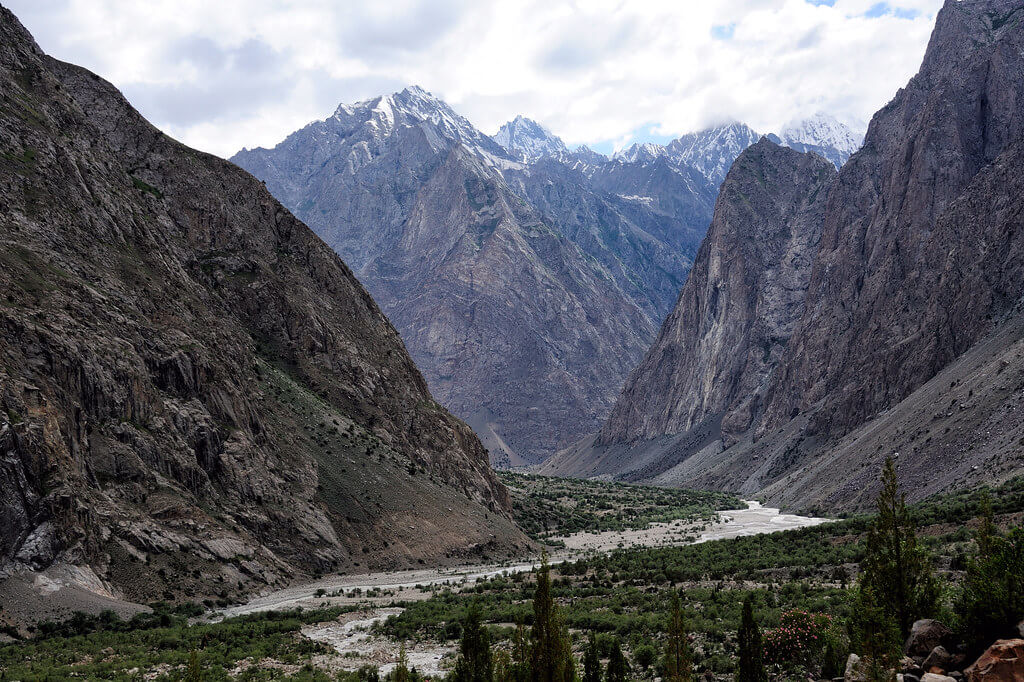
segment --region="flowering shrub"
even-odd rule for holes
[[[813,614],[799,610],[791,610],[782,614],[779,627],[765,631],[762,639],[765,650],[765,659],[767,663],[785,666],[797,665],[806,666],[821,660],[827,641],[835,627],[831,616],[824,614]]]

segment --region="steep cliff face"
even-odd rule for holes
[[[645,223],[624,217],[619,198],[595,195],[580,173],[558,163],[547,170],[543,159],[535,170],[515,160],[441,101],[414,87],[402,92],[338,109],[334,116],[295,133],[275,148],[241,151],[234,159],[258,177],[347,260],[398,329],[438,400],[470,423],[483,438],[496,464],[534,462],[600,426],[625,378],[655,334],[657,316],[667,312],[671,287],[679,285],[690,261],[644,231]],[[648,267],[640,252],[661,257],[666,270]],[[656,297],[637,282],[645,275],[655,280]],[[563,175],[554,191],[545,195],[546,180]]]
[[[718,424],[727,443],[748,428],[759,413],[765,387],[777,365],[800,314],[821,229],[821,220],[827,191],[836,174],[833,167],[819,156],[799,153],[763,139],[743,152],[732,166],[718,197],[713,221],[677,303],[643,362],[632,374],[599,437],[599,445],[683,433],[704,422]]]
[[[394,329],[338,256],[270,196],[258,181],[231,164],[180,145],[146,123],[112,86],[91,73],[44,56],[10,11],[0,8],[0,505],[0,557],[5,575],[70,564],[104,590],[134,600],[232,595],[311,573],[508,550],[527,542],[509,520],[509,497],[488,466],[485,451],[470,429],[436,404]]]
[[[729,391],[716,360],[697,346],[673,358],[663,337],[642,368],[662,367],[660,372],[647,371],[647,386],[626,394],[597,441],[586,441],[552,459],[559,471],[653,479],[660,483],[727,488],[796,506],[855,507],[869,503],[882,458],[898,453],[901,474],[913,500],[957,486],[1004,479],[1024,467],[1024,360],[1020,350],[1024,269],[1024,195],[1019,170],[1024,162],[1024,7],[1008,0],[950,1],[942,9],[919,74],[872,119],[863,147],[843,166],[828,192],[802,310],[768,381],[742,391],[763,403],[763,412],[740,410],[737,426],[753,423],[745,435],[701,421],[707,399]],[[694,357],[703,359],[689,389],[662,403],[646,396],[673,389],[672,380]],[[716,329],[742,326],[750,314],[736,306]],[[699,316],[699,307],[688,312],[685,295],[673,317]],[[696,268],[691,281],[702,283]],[[771,290],[763,281],[756,291]]]
[[[794,412],[815,412],[810,429],[821,436],[840,436],[905,397],[992,329],[993,321],[1010,309],[1024,290],[1024,255],[1018,215],[1005,215],[1005,203],[1015,201],[1007,188],[978,173],[995,163],[1011,163],[1024,136],[1024,10],[1013,0],[981,0],[973,2],[947,2],[940,13],[920,71],[871,122],[863,149],[844,167],[826,210],[822,240],[813,269],[805,313],[795,333],[766,410],[762,433],[787,422]]]

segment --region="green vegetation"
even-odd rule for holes
[[[150,194],[158,199],[162,198],[162,193],[156,188],[133,175],[130,175],[134,187],[142,192]]]
[[[1024,483],[1017,479],[988,492],[974,491],[907,506],[896,489],[892,466],[885,467],[879,513],[798,530],[685,546],[622,550],[541,568],[536,574],[498,575],[461,591],[438,589],[428,599],[399,604],[406,610],[377,626],[378,632],[398,640],[461,640],[452,677],[460,682],[561,682],[659,678],[676,681],[697,679],[709,672],[741,681],[840,677],[848,652],[855,651],[867,661],[869,677],[882,680],[899,635],[901,588],[910,614],[932,612],[936,607],[921,596],[932,594],[932,566],[948,566],[940,576],[949,589],[939,596],[938,612],[959,613],[959,622],[952,622],[976,651],[1024,617],[1024,529],[999,530],[1024,507]],[[154,611],[123,622],[111,614],[40,625],[36,637],[0,649],[0,669],[7,679],[36,680],[74,676],[84,679],[131,679],[128,670],[159,670],[163,680],[193,679],[220,680],[234,670],[240,679],[341,679],[351,682],[381,682],[376,669],[327,674],[321,662],[329,650],[298,635],[302,624],[336,619],[341,609],[270,614],[188,625],[199,608],[158,606]],[[404,664],[384,678],[393,682],[420,680],[416,670]],[[966,523],[979,515],[981,519],[976,535]],[[896,555],[905,575],[894,572]],[[342,656],[333,668],[345,667]]]
[[[293,673],[252,669],[249,674],[241,674],[240,679],[265,679],[328,680],[327,675],[299,668],[315,654],[329,653],[328,647],[299,636],[301,625],[334,619],[352,607],[302,611],[271,612],[229,619],[216,623],[188,624],[188,617],[203,610],[194,606],[172,609],[157,603],[152,614],[140,614],[125,622],[110,611],[93,618],[80,613],[63,624],[42,624],[37,635],[31,639],[0,648],[0,679],[21,680],[25,682],[74,678],[125,680],[135,679],[133,670],[165,670],[161,680],[200,679],[207,681],[229,679],[227,671],[237,667],[248,668],[253,663],[268,658],[297,668]]]
[[[513,499],[515,521],[534,539],[541,540],[582,531],[597,532],[645,528],[654,522],[689,521],[712,521],[716,511],[745,507],[740,499],[728,494],[575,479],[566,479],[500,471],[499,477],[508,488]]]

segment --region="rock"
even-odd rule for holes
[[[945,644],[950,644],[953,634],[950,629],[935,619],[921,619],[913,623],[910,634],[904,645],[904,652],[911,657],[925,657],[932,653],[934,649]]]
[[[924,670],[921,665],[920,662],[908,656],[904,656],[900,661],[897,667],[902,673],[909,673],[918,677],[923,674]]]
[[[0,107],[0,330],[0,564],[88,566],[122,598],[143,602],[173,597],[240,596],[286,576],[296,578],[352,566],[355,547],[360,561],[397,563],[408,558],[442,558],[486,541],[502,552],[527,541],[511,522],[511,499],[489,466],[485,450],[470,428],[435,403],[400,336],[343,261],[248,174],[228,162],[186,147],[150,125],[113,86],[93,73],[46,56],[11,12],[0,6],[0,91],[20,108]],[[433,530],[410,533],[402,530],[410,517]],[[409,479],[410,464],[429,474]],[[245,576],[233,564],[249,561]],[[441,512],[458,500],[457,513]]]
[[[851,653],[848,657],[846,664],[843,678],[844,682],[866,682],[866,674],[865,667],[860,657],[856,654]]]
[[[964,671],[967,682],[1018,682],[1024,679],[1024,639],[1009,639],[1007,640],[998,640]]]
[[[940,645],[934,648],[923,661],[921,668],[926,671],[937,673],[943,673],[958,668],[964,661],[965,656],[958,654],[951,654],[944,646]]]
[[[933,673],[928,672],[924,674],[921,678],[920,682],[956,682],[954,678],[945,675]]]
[[[582,171],[545,153],[526,166],[441,100],[416,87],[339,108],[332,117],[306,126],[272,149],[242,150],[231,159],[263,180],[274,195],[312,227],[351,266],[397,328],[439,402],[470,422],[485,439],[497,464],[534,462],[599,427],[627,376],[656,335],[657,326],[673,305],[710,218],[717,185],[696,173],[684,176],[663,163],[649,165],[603,162],[617,172]]]

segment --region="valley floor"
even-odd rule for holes
[[[379,632],[374,626],[403,612],[402,604],[424,600],[442,590],[465,591],[496,577],[532,572],[540,566],[541,558],[535,557],[527,561],[485,564],[446,569],[426,569],[333,576],[305,584],[293,586],[256,598],[246,604],[221,610],[214,617],[227,618],[293,608],[314,609],[361,606],[360,610],[347,613],[332,621],[304,626],[302,632],[306,637],[330,645],[343,657],[345,667],[351,669],[371,664],[386,673],[393,668],[399,656],[400,642]],[[747,509],[721,510],[713,522],[678,520],[618,531],[582,532],[548,538],[550,543],[561,545],[547,559],[553,565],[619,550],[674,546],[769,533],[819,525],[830,520],[781,513],[779,509],[762,507],[758,502],[747,502]],[[407,652],[409,663],[425,675],[435,675],[447,669],[458,642],[425,640],[411,642]]]

